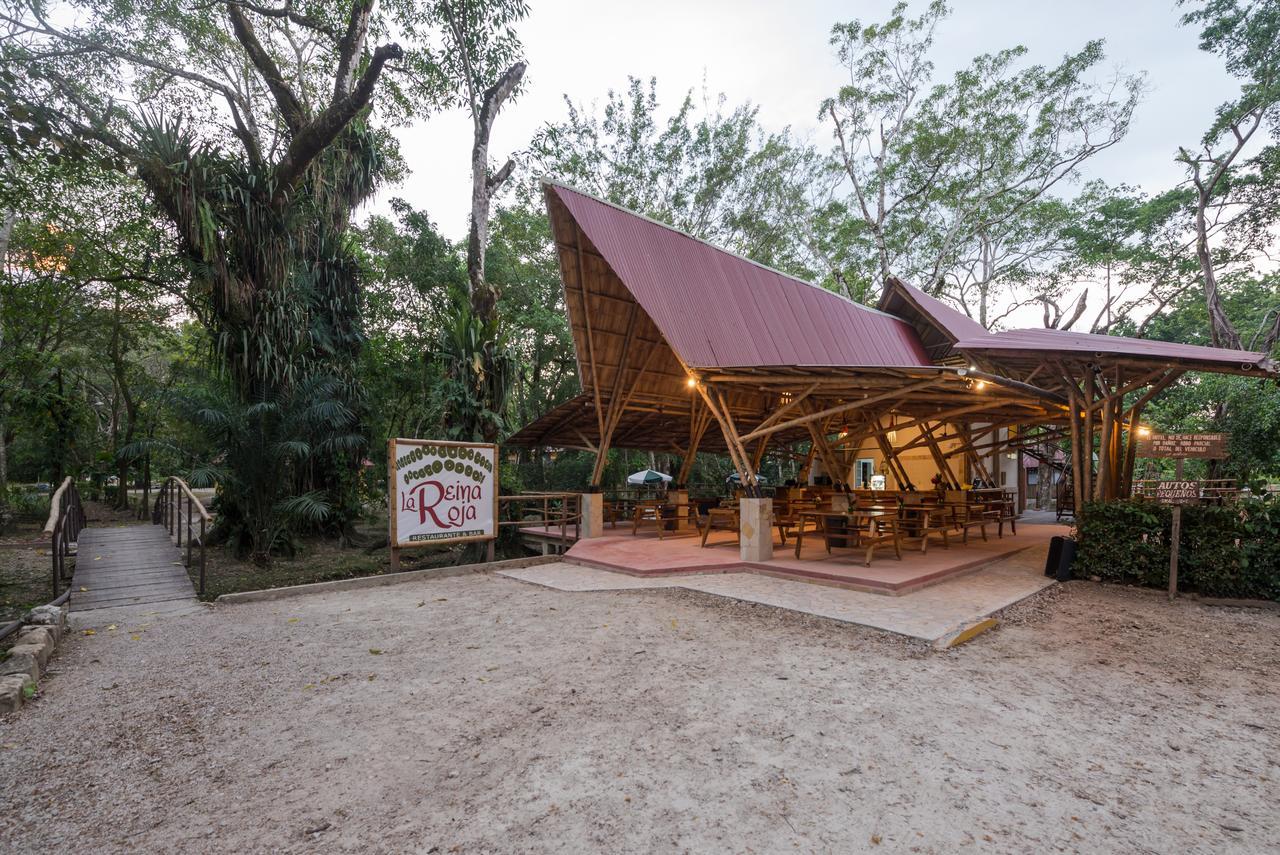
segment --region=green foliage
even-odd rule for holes
[[[1169,508],[1144,501],[1087,503],[1078,516],[1077,529],[1078,548],[1073,572],[1078,576],[1098,576],[1108,581],[1154,586],[1167,581],[1168,566],[1167,533],[1170,525]]]
[[[455,290],[449,313],[441,330],[434,356],[444,371],[439,393],[443,402],[444,420],[443,426],[449,440],[496,442],[506,427],[501,409],[493,409],[496,401],[499,408],[507,400],[514,378],[515,360],[508,347],[505,334],[496,320],[487,321],[477,316],[465,295]]]
[[[15,485],[10,485],[5,495],[0,496],[0,508],[7,514],[35,520],[47,519],[50,511],[50,493],[37,492],[27,486]],[[0,523],[3,523],[2,515],[0,515]]]
[[[839,203],[844,216],[834,221],[848,238],[831,255],[846,280],[878,283],[891,274],[913,279],[925,289],[957,299],[969,314],[987,324],[1000,301],[993,300],[992,283],[1018,277],[1057,246],[1056,228],[1028,228],[1038,217],[1053,215],[1051,189],[1075,176],[1085,161],[1124,138],[1139,95],[1141,78],[1118,75],[1103,85],[1091,81],[1103,59],[1102,42],[1094,40],[1052,66],[1026,63],[1027,50],[1020,46],[976,57],[948,81],[935,83],[932,53],[936,29],[951,12],[941,0],[934,0],[916,17],[909,16],[907,3],[898,3],[884,23],[841,22],[832,27],[831,42],[849,81],[823,103],[819,116],[833,128],[838,143],[831,156],[832,168],[847,178],[848,197]]]
[[[1280,499],[1266,497],[1246,499],[1236,504],[1221,506],[1187,506],[1182,511],[1182,542],[1179,558],[1179,588],[1212,597],[1280,599]],[[1122,502],[1088,503],[1082,510],[1076,530],[1079,544],[1074,571],[1078,576],[1097,576],[1107,581],[1167,588],[1171,529],[1171,509],[1141,498]]]
[[[805,149],[794,144],[788,132],[766,135],[758,120],[758,107],[747,102],[727,110],[727,97],[703,92],[700,105],[690,90],[665,117],[655,77],[645,81],[629,76],[625,90],[610,89],[601,115],[565,96],[567,118],[545,124],[530,143],[530,171],[537,177],[552,177],[758,261],[802,275],[813,275],[813,269],[806,263],[799,225],[779,214],[798,215],[796,194],[805,192],[803,185],[815,167]],[[526,194],[537,189],[526,185]]]
[[[308,489],[314,468],[337,463],[352,472],[365,447],[365,438],[357,430],[356,414],[346,405],[342,381],[332,377],[314,376],[288,389],[246,404],[226,386],[209,386],[186,395],[175,395],[173,404],[188,421],[200,427],[215,454],[210,460],[194,460],[184,475],[192,487],[217,487],[214,508],[218,514],[211,542],[229,542],[237,554],[265,565],[274,553],[293,554],[293,535],[304,530],[341,531],[359,507],[335,507],[331,492]],[[143,441],[127,449],[129,453],[140,454],[171,449],[171,442]],[[339,496],[353,495],[358,487],[353,481]]]

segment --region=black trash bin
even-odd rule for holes
[[[1050,542],[1044,575],[1056,578],[1059,581],[1067,581],[1072,579],[1071,566],[1074,560],[1077,544],[1074,539],[1061,536],[1054,536]]]

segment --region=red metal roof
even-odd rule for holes
[[[962,312],[946,304],[918,288],[898,278],[892,278],[889,283],[890,288],[895,286],[903,293],[904,297],[954,341],[973,338],[981,338],[991,334],[978,322]]]
[[[561,200],[582,230],[658,328],[676,354],[693,368],[719,368],[780,366],[873,367],[915,367],[932,365],[913,328],[902,320],[705,243],[679,231],[548,180],[545,186]]]
[[[1268,371],[1275,369],[1265,353],[1232,350],[1154,340],[1082,333],[1052,329],[1018,329],[964,339],[956,344],[957,349],[991,351],[1045,351],[1071,353],[1096,353],[1111,356],[1121,355],[1131,357],[1256,367]]]

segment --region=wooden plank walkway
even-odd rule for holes
[[[75,612],[113,608],[147,606],[154,604],[196,604],[195,589],[182,562],[183,553],[173,545],[164,527],[155,524],[106,528],[84,528],[79,537],[69,610]]]

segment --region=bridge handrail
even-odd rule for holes
[[[43,530],[43,534],[52,534],[57,521],[60,515],[60,509],[62,498],[66,492],[74,487],[74,479],[70,476],[66,476],[62,482],[51,496],[50,503],[50,512],[46,523]]]
[[[181,549],[184,541],[183,534],[185,528],[186,542],[185,567],[191,568],[193,546],[197,541],[199,546],[199,594],[204,595],[206,588],[206,573],[207,569],[205,549],[207,525],[214,519],[183,479],[176,476],[169,476],[164,481],[157,495],[152,515],[152,523],[165,526],[170,536],[176,538],[176,545]],[[199,524],[198,542],[192,526],[197,520]]]
[[[50,536],[51,550],[52,589],[54,598],[58,598],[61,582],[69,580],[66,558],[71,554],[72,544],[76,543],[79,534],[85,525],[85,518],[78,489],[73,478],[68,475],[51,497],[50,515],[43,532]]]

